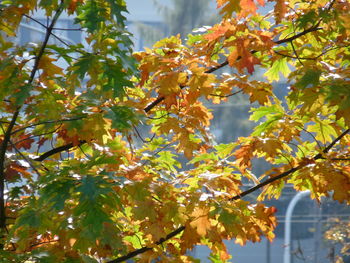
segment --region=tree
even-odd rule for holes
[[[131,55],[130,35],[125,29],[125,3],[121,0],[84,0],[40,1],[8,0],[1,2],[0,94],[1,98],[0,199],[1,258],[3,262],[121,262],[132,258],[137,261],[193,262],[186,252],[197,244],[206,244],[211,250],[212,262],[226,262],[230,257],[222,240],[232,239],[241,244],[259,241],[263,235],[272,241],[276,224],[275,207],[266,207],[262,202],[268,198],[278,198],[285,184],[290,183],[298,190],[311,190],[311,197],[319,201],[322,196],[331,196],[337,201],[350,203],[349,136],[350,115],[349,40],[350,2],[341,0],[285,1],[217,0],[223,20],[210,28],[203,28],[201,34],[191,35],[185,44],[179,36],[172,36],[156,43],[153,48]],[[226,144],[214,145],[208,129],[212,115],[203,102],[223,103],[237,93],[247,94],[252,104],[250,120],[259,122],[251,135]],[[14,37],[22,19],[33,20],[46,31],[43,42],[18,46],[8,37]],[[72,45],[59,38],[56,24],[63,12],[75,17],[77,29],[84,32],[86,43]],[[279,100],[270,84],[278,81],[283,74],[290,83],[286,100]],[[259,176],[251,174],[254,159],[264,159],[275,167]],[[137,129],[140,124],[149,125],[153,134],[144,139]],[[47,25],[35,19],[34,14],[40,8],[48,18]],[[273,4],[274,13],[260,14],[260,6]],[[256,68],[265,72],[261,81],[250,78]],[[214,74],[223,67],[232,67],[232,73]],[[183,154],[189,160],[183,169],[178,160]],[[136,146],[134,137],[142,137],[142,146]],[[244,189],[243,182],[255,183],[253,188]],[[248,194],[259,192],[257,200],[250,199]],[[52,38],[58,39],[62,45],[50,44]]]
[[[350,255],[349,251],[350,247],[349,238],[350,237],[349,226],[350,226],[349,221],[343,221],[338,218],[333,218],[324,234],[324,237],[326,241],[332,245],[329,256],[330,258],[330,262],[340,263],[344,263],[343,257],[349,256]],[[335,246],[338,245],[338,244],[342,245],[340,250],[341,256],[336,256],[335,253]]]

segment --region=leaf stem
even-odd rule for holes
[[[263,182],[229,199],[229,201],[233,201],[238,200],[251,193],[273,182],[281,179],[306,166],[308,164],[301,164],[298,166],[290,169],[274,177],[270,178]],[[108,263],[116,263],[125,261],[134,257],[147,251],[152,250],[152,247],[143,247],[133,251],[128,254],[107,262]],[[167,235],[167,236],[161,239],[154,244],[158,245],[161,244],[175,236],[185,230],[186,226],[181,226]],[[339,141],[348,133],[350,132],[350,129],[347,129],[341,134],[330,144],[323,150],[323,154],[325,154]],[[323,157],[321,153],[320,153],[311,158],[314,160],[322,159]]]
[[[320,22],[317,23],[317,24],[295,35],[291,37],[276,41],[273,42],[276,44],[281,44],[289,42],[291,42],[296,39],[307,34],[311,32],[317,31],[322,29],[323,28],[319,27]],[[165,98],[164,96],[161,96],[144,108],[144,111],[147,113],[152,110],[155,106],[162,102]],[[218,65],[209,69],[203,73],[212,73],[220,69],[229,64],[228,60],[225,60],[225,61]],[[254,54],[258,51],[252,50],[250,53]],[[242,58],[238,56],[237,61],[241,59]],[[180,87],[183,88],[185,87]]]

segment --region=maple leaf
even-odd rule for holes
[[[250,40],[248,39],[238,38],[235,42],[235,48],[230,54],[228,57],[228,61],[230,66],[234,66],[241,72],[243,68],[246,68],[251,75],[254,71],[254,65],[260,64],[260,60],[252,54],[250,48],[249,49]]]
[[[38,68],[43,70],[43,76],[48,77],[48,76],[63,75],[63,69],[57,66],[52,62],[54,62],[58,60],[53,58],[47,55],[43,55],[40,60],[39,63]]]
[[[79,5],[79,4],[83,3],[83,0],[71,0],[69,4],[68,11],[69,11],[68,14],[73,14],[76,9]]]
[[[263,140],[258,140],[256,143],[256,147],[258,150],[259,151],[266,153],[267,156],[271,158],[273,158],[277,156],[279,152],[283,149],[283,144],[281,141],[272,139],[261,139]]]
[[[226,18],[230,17],[234,12],[235,12],[242,16],[246,16],[249,14],[255,14],[257,9],[258,9],[256,5],[253,0],[217,0],[217,6],[218,8],[222,8],[220,12]],[[258,2],[262,7],[265,3],[265,0],[258,0]]]
[[[254,145],[254,143],[250,144],[241,146],[239,149],[234,152],[234,156],[235,156],[240,167],[242,167],[242,169],[246,168],[251,167],[251,161],[253,156],[253,152],[255,148]]]
[[[276,2],[274,7],[274,11],[276,22],[276,24],[279,24],[282,20],[287,12],[287,5],[285,0],[277,0],[274,2]],[[272,0],[268,0],[270,1]]]
[[[18,170],[19,165],[15,162],[11,162],[11,164],[6,167],[5,172],[5,179],[10,182],[13,182],[18,180],[21,176],[20,172]]]
[[[344,1],[275,1],[274,12],[264,13],[265,0],[216,0],[224,19],[211,27],[204,26],[192,34],[184,45],[180,35],[168,37],[131,56],[133,46],[123,13],[127,10],[124,1],[100,1],[88,0],[50,1],[1,1],[0,46],[0,167],[3,167],[1,184],[12,182],[6,186],[6,204],[0,205],[0,231],[3,235],[0,245],[5,253],[2,257],[3,262],[23,262],[39,250],[60,262],[95,262],[96,257],[118,262],[132,260],[140,261],[191,262],[195,260],[185,254],[196,245],[205,245],[211,250],[210,259],[214,262],[227,262],[230,257],[224,242],[231,239],[243,245],[248,241],[257,242],[264,236],[271,241],[276,224],[275,211],[259,202],[272,197],[279,198],[287,181],[298,190],[311,190],[311,196],[319,201],[324,196],[349,204],[349,145],[350,103],[348,57],[349,21],[350,5]],[[250,119],[259,122],[251,134],[226,144],[217,144],[208,131],[213,119],[218,129],[226,134],[224,125],[215,120],[232,118],[240,126],[241,109],[232,106],[243,101],[251,113]],[[15,38],[25,30],[18,30],[24,16],[34,25],[40,23],[31,17],[36,10],[47,18],[44,41],[33,45]],[[77,25],[73,28],[67,24],[67,30],[80,29],[85,37],[74,45],[59,37],[57,21],[67,12]],[[254,158],[261,158],[273,167],[257,179],[251,171]],[[288,89],[279,84],[273,89],[271,83],[284,76],[291,84]],[[241,200],[249,194],[263,188],[256,202]],[[257,185],[242,192],[244,180],[252,181]],[[189,12],[180,12],[180,21],[186,23]],[[211,110],[206,98],[222,106]],[[189,163],[182,167],[179,161],[185,155]],[[227,65],[231,67],[230,73],[216,74],[224,70]],[[30,170],[23,159],[33,160]],[[251,76],[258,67],[260,75]],[[190,8],[184,1],[180,6]]]
[[[155,242],[156,242],[165,236],[166,236],[166,234],[163,227],[159,224],[158,223],[154,223],[152,224],[151,224],[145,228],[145,232],[150,234],[152,237],[151,239]]]
[[[186,227],[181,237],[181,241],[180,245],[181,249],[181,253],[185,253],[188,249],[192,249],[194,246],[195,245],[200,242],[200,239],[201,237],[195,229],[193,229],[189,223],[185,225],[187,226]]]
[[[195,228],[198,234],[198,235],[202,236],[202,237],[206,235],[208,230],[211,228],[211,224],[208,217],[209,209],[207,208],[200,208],[198,207],[193,211],[191,215],[194,219],[190,222],[191,227]]]
[[[14,143],[17,148],[23,148],[27,150],[31,148],[33,142],[35,142],[32,135],[30,134],[23,134],[18,137],[18,141]]]

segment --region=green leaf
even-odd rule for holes
[[[330,121],[326,120],[322,121],[319,121],[312,125],[310,125],[307,127],[307,131],[312,132],[313,132],[316,134],[315,138],[320,141],[324,143],[331,142],[333,141],[333,138],[337,137],[337,133],[335,129],[330,125]]]
[[[86,263],[97,263],[99,262],[95,259],[86,255],[82,255],[83,262]]]
[[[78,224],[83,228],[81,235],[84,238],[86,238],[92,241],[96,240],[99,237],[103,236],[103,232],[104,224],[108,222],[112,223],[112,222],[109,216],[101,209],[102,207],[97,204],[85,203],[83,203],[80,208],[84,206],[84,209],[79,210],[78,208],[75,212],[75,216],[81,214],[82,216]],[[83,211],[83,213],[79,213],[79,211]]]
[[[137,249],[142,247],[142,244],[140,244],[140,237],[136,236],[136,234],[133,234],[135,235],[125,237],[124,240],[130,242],[133,246],[133,247]]]
[[[97,198],[101,195],[109,193],[112,190],[108,187],[105,187],[109,184],[100,176],[96,176],[89,175],[85,176],[81,179],[81,184],[77,189],[78,192],[80,192],[80,202],[89,201],[93,202],[97,201]]]
[[[223,263],[227,262],[226,260],[222,260],[220,257],[220,255],[214,254],[212,252],[208,258],[209,259],[211,263]]]
[[[27,84],[22,86],[20,86],[18,91],[13,94],[12,97],[15,98],[15,104],[19,106],[23,104],[28,97],[30,96],[30,92],[32,89],[33,88],[31,84]]]
[[[291,71],[289,67],[287,62],[287,58],[281,58],[283,59],[278,59],[275,61],[274,62],[271,68],[264,74],[270,82],[271,81],[278,81],[280,77],[280,73],[281,74],[285,77],[287,77]]]
[[[267,116],[268,115],[275,114],[277,113],[282,114],[283,112],[280,106],[279,106],[275,104],[274,105],[268,106],[264,106],[257,108],[252,108],[251,110],[252,114],[250,115],[249,120],[252,120],[256,122],[260,120],[262,118]]]
[[[133,83],[129,80],[123,68],[121,63],[117,63],[114,61],[106,61],[103,65],[103,70],[102,79],[106,79],[106,84],[103,85],[103,90],[106,91],[113,90],[113,96],[116,97],[121,97],[125,95],[125,91],[124,88],[127,87],[132,87]]]
[[[315,21],[319,20],[318,19],[318,14],[313,9],[308,12],[307,12],[299,17],[296,21],[297,21],[297,27],[301,29],[305,29],[309,24],[312,25],[314,25]]]
[[[220,144],[213,147],[217,150],[216,154],[220,157],[218,158],[225,158],[232,153],[232,151],[237,145],[237,143],[230,143],[226,144]]]
[[[219,216],[219,221],[225,225],[231,225],[237,223],[237,216],[235,214],[231,213],[227,210],[226,209],[222,209]]]
[[[64,207],[66,200],[70,198],[72,189],[74,189],[76,185],[75,180],[69,179],[60,179],[62,180],[57,180],[53,181],[43,188],[40,193],[41,193],[41,197],[40,199],[43,203],[47,203],[51,204],[51,207],[57,211],[60,211],[64,209]]]
[[[107,1],[110,5],[111,9],[111,15],[114,15],[118,24],[122,27],[126,27],[125,26],[126,17],[122,15],[122,12],[127,12],[125,1],[121,0],[115,1],[117,0],[107,0],[106,3]],[[113,20],[113,17],[112,18]]]
[[[259,125],[254,128],[254,133],[253,131],[252,136],[259,136],[263,133],[267,131],[276,121],[280,120],[283,116],[282,114],[276,114],[278,115],[274,115],[270,118],[264,122],[263,122]]]
[[[309,85],[313,86],[317,86],[318,85],[320,81],[319,80],[322,72],[320,70],[308,69],[303,76],[295,85],[296,87],[305,88],[309,86]]]
[[[82,80],[84,79],[85,75],[93,66],[97,61],[97,57],[93,54],[88,53],[80,57],[74,65],[74,73],[78,75]]]
[[[160,156],[157,158],[157,162],[159,162],[161,166],[166,168],[173,172],[176,172],[177,170],[175,167],[175,166],[180,168],[181,167],[181,163],[179,162],[173,157],[177,156],[169,151],[163,151],[158,154]]]
[[[81,5],[78,9],[78,15],[75,19],[75,23],[80,23],[82,27],[86,28],[89,33],[93,33],[99,29],[101,25],[101,22],[103,22],[106,20],[102,14],[106,14],[107,10],[104,8],[98,5],[98,2],[93,0],[87,0],[84,5]]]
[[[216,153],[212,152],[213,153],[205,153],[197,156],[190,160],[188,163],[193,164],[194,164],[201,161],[208,160],[213,160],[217,161],[218,159],[218,155],[217,157]]]
[[[69,48],[63,48],[58,46],[52,45],[47,45],[47,49],[51,49],[57,52],[59,55],[61,57],[70,65],[73,59],[72,58],[69,54],[75,52]]]
[[[105,117],[111,119],[112,121],[112,128],[114,128],[120,131],[121,132],[123,132],[131,128],[133,124],[137,124],[138,120],[138,119],[135,113],[129,107],[123,106],[114,106],[110,108],[109,108],[108,112],[105,115]]]
[[[42,222],[40,214],[37,209],[31,208],[33,207],[27,207],[27,208],[21,211],[21,214],[17,221],[17,225],[20,226],[26,225],[35,228],[37,228],[41,226]]]

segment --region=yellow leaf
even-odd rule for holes
[[[211,225],[208,217],[209,209],[210,208],[199,208],[199,207],[194,210],[194,212],[190,215],[195,218],[190,224],[193,228],[196,228],[197,232],[200,236],[204,236],[208,233],[207,232],[211,227]]]
[[[46,76],[44,77],[50,76],[52,77],[56,75],[63,75],[63,71],[62,68],[59,67],[52,63],[58,60],[53,58],[52,58],[47,55],[43,55],[40,60],[39,63],[38,68],[43,70],[43,72],[42,76]]]

